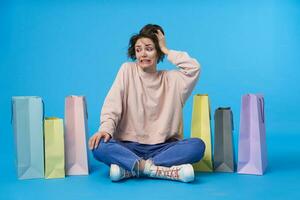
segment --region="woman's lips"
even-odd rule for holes
[[[142,59],[141,62],[143,64],[150,64],[151,62],[151,60],[149,59]]]

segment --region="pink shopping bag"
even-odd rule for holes
[[[65,100],[65,161],[66,175],[88,175],[89,171],[88,170],[87,142],[87,131],[88,133],[87,124],[87,109],[85,97],[81,96],[68,96]]]

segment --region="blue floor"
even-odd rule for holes
[[[91,158],[90,169],[91,172],[89,176],[71,176],[64,179],[58,179],[46,180],[42,179],[30,180],[19,180],[16,178],[14,162],[11,156],[5,155],[1,160],[0,199],[100,199],[107,199],[111,200],[118,199],[175,199],[218,199],[222,198],[229,199],[300,199],[300,150],[298,146],[298,142],[300,138],[299,134],[268,134],[267,138],[269,163],[267,172],[264,176],[246,175],[242,175],[235,173],[197,173],[195,183],[189,184],[171,181],[152,179],[131,179],[116,183],[111,182],[108,176],[108,167],[98,163]]]

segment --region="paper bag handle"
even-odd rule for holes
[[[263,97],[259,97],[259,102],[261,114],[261,117],[263,124],[265,121],[264,106],[264,98]]]
[[[88,120],[88,116],[87,105],[86,98],[83,96],[84,110],[85,114]]]
[[[230,110],[231,116],[232,130],[234,130],[234,124],[233,117],[233,113],[231,109]]]

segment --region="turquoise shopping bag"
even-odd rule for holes
[[[16,155],[16,159],[17,175],[19,179],[44,178],[44,156],[43,133],[43,103],[41,97],[31,96],[16,96],[12,98],[12,122],[13,126],[15,143]]]

